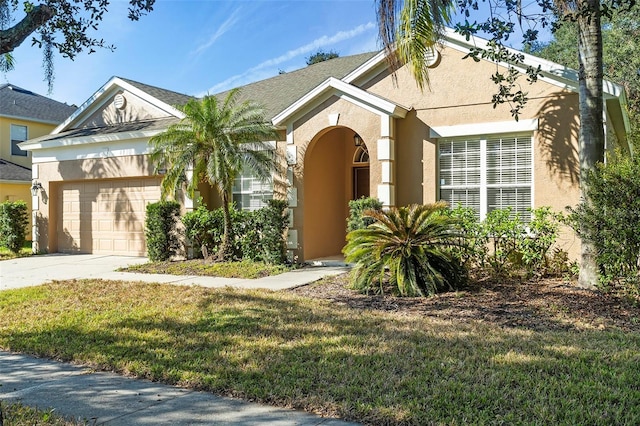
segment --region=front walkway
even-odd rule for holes
[[[208,287],[222,287],[229,286],[241,288],[262,288],[274,290],[280,290],[295,287],[316,281],[324,276],[335,275],[348,271],[348,267],[336,265],[332,266],[306,267],[278,275],[257,279],[246,279],[194,276],[184,276],[122,272],[115,271],[123,267],[148,262],[147,258],[139,257],[115,256],[84,254],[53,254],[33,256],[0,261],[0,290],[25,287],[39,285],[52,280],[81,279],[101,279],[151,282],[181,285],[198,285]]]

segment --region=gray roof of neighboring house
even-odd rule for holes
[[[59,124],[71,115],[78,108],[75,106],[71,106],[37,94],[8,83],[0,85],[0,116],[6,116],[55,124]]]
[[[328,78],[333,77],[341,79],[377,54],[379,52],[368,52],[360,54],[336,58],[305,67],[301,69],[281,74],[271,78],[248,84],[240,87],[242,99],[250,99],[263,105],[266,118],[271,119],[284,110]],[[225,96],[230,91],[226,91],[216,95],[220,97]]]
[[[0,159],[0,180],[11,181],[25,181],[30,182],[32,177],[31,169],[16,164],[2,159]]]
[[[195,97],[149,85],[125,78],[119,77],[122,80],[126,82],[171,106],[182,105],[186,104],[190,99],[196,99]]]

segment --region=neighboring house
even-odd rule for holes
[[[267,116],[281,129],[281,138],[273,144],[287,157],[291,216],[288,242],[291,255],[302,261],[340,254],[345,238],[345,220],[350,199],[369,195],[379,198],[386,207],[443,200],[476,208],[479,218],[494,208],[512,207],[525,215],[529,207],[550,206],[559,212],[579,201],[578,122],[577,73],[550,62],[525,55],[525,62],[541,68],[542,78],[526,89],[530,99],[517,122],[512,118],[507,104],[494,108],[491,99],[496,87],[489,78],[501,64],[463,60],[472,45],[484,43],[479,39],[466,40],[450,31],[434,56],[430,74],[431,89],[421,92],[405,68],[398,71],[395,78],[389,73],[383,52],[337,58],[242,87],[243,96],[265,104]],[[39,250],[68,252],[73,251],[145,255],[144,230],[145,204],[159,199],[161,177],[149,160],[149,138],[183,117],[172,105],[184,104],[190,97],[114,76],[51,134],[20,145],[33,153],[34,176],[49,195],[50,204],[33,206],[39,218],[35,234]],[[626,148],[627,123],[624,92],[620,86],[605,81],[607,145]],[[243,175],[234,186],[234,199],[241,208],[256,208],[273,194],[273,187]],[[560,242],[575,257],[579,251],[579,240],[566,230]],[[200,193],[209,207],[216,204],[215,192],[203,185]],[[185,209],[194,208],[190,200],[185,200]]]
[[[0,202],[24,200],[31,210],[31,196],[30,189],[32,181],[31,170],[31,156],[29,152],[21,149],[18,145],[26,140],[49,134],[60,123],[76,110],[76,108],[34,93],[10,84],[0,84]],[[31,231],[27,236],[31,240]]]

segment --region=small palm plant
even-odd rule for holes
[[[377,284],[381,287],[388,281],[401,296],[425,296],[459,288],[466,282],[466,273],[460,262],[451,249],[458,241],[459,224],[457,219],[442,213],[448,208],[446,203],[439,202],[426,205],[413,205],[381,211],[367,210],[364,215],[376,220],[366,228],[353,231],[347,235],[347,243],[343,251],[348,262],[355,264],[352,274],[352,284],[354,288],[365,291],[375,289]]]

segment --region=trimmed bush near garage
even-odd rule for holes
[[[167,260],[176,255],[180,249],[181,245],[178,229],[180,210],[180,204],[175,201],[160,201],[160,202],[148,204],[146,210],[146,221],[145,232],[148,256],[151,261],[162,261]]]

